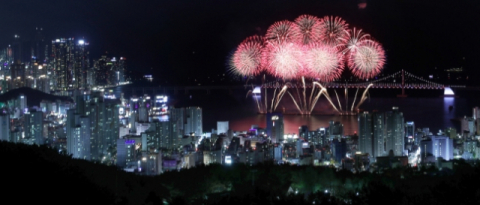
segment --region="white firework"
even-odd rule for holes
[[[343,70],[342,55],[334,48],[329,46],[323,45],[315,44],[308,47],[305,52],[305,66],[307,70],[308,76],[318,78],[322,81],[327,82],[332,81],[339,78]]]
[[[265,58],[266,70],[271,74],[275,76],[279,77],[283,79],[292,79],[297,78],[303,69],[302,60],[303,55],[302,50],[300,46],[294,43],[281,43],[279,44],[270,44],[268,47],[268,52],[265,52]]]

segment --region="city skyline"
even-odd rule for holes
[[[465,74],[460,75],[464,80],[468,74],[471,80],[478,64],[474,57],[480,54],[474,49],[478,43],[474,34],[478,27],[475,10],[480,4],[472,2],[458,2],[452,5],[441,2],[431,4],[414,1],[391,2],[371,1],[311,2],[304,1],[296,3],[290,2],[217,2],[213,1],[199,2],[182,1],[174,2],[165,2],[161,1],[138,4],[120,1],[112,3],[93,1],[81,2],[58,2],[52,8],[66,7],[71,8],[68,13],[60,9],[50,15],[38,15],[48,10],[46,5],[34,1],[24,0],[7,3],[7,7],[12,8],[3,14],[7,17],[1,20],[8,30],[0,34],[0,44],[3,48],[14,41],[14,35],[19,35],[21,39],[34,39],[35,28],[42,28],[47,41],[63,37],[86,38],[91,44],[91,57],[98,57],[108,52],[108,55],[128,58],[133,70],[142,74],[153,74],[155,79],[166,84],[179,83],[193,81],[192,77],[209,79],[216,75],[222,76],[227,70],[227,58],[241,41],[251,35],[263,35],[270,24],[283,19],[291,20],[303,13],[317,16],[336,15],[346,20],[353,27],[361,28],[381,42],[386,51],[387,62],[383,73],[388,74],[403,69],[425,77],[430,74],[441,75],[435,72],[462,67]],[[181,76],[185,71],[189,71],[193,76]],[[110,11],[109,15],[94,10]],[[35,17],[35,21],[28,21]]]
[[[452,3],[405,0],[283,1],[160,0],[139,3],[125,0],[107,1],[18,0],[2,3],[0,40],[0,155],[4,164],[8,164],[7,175],[15,180],[7,181],[7,196],[21,203],[26,200],[42,201],[54,193],[60,203],[64,197],[87,203],[122,204],[371,204],[449,203],[450,197],[462,205],[480,201],[480,190],[476,187],[480,173],[480,81],[478,39],[480,2],[464,1]],[[35,191],[31,197],[22,197],[25,183]],[[49,183],[61,188],[56,190],[40,188]]]

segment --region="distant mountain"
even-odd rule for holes
[[[74,102],[72,98],[64,96],[58,96],[46,93],[43,92],[38,90],[27,87],[22,87],[20,88],[11,90],[5,93],[0,95],[0,102],[6,102],[9,100],[17,98],[22,94],[24,94],[27,98],[27,103],[29,107],[32,106],[39,106],[41,101],[45,100],[53,102],[57,100],[70,102]]]

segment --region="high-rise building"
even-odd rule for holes
[[[413,121],[408,121],[410,122],[406,122],[405,127],[405,143],[406,147],[408,143],[408,145],[412,145],[414,144],[415,136],[415,126]]]
[[[280,113],[268,113],[266,119],[267,135],[271,138],[273,143],[279,142],[283,142],[284,140],[284,126],[283,115]]]
[[[217,133],[220,134],[227,134],[227,133],[229,129],[229,122],[227,121],[217,121]]]
[[[23,62],[24,59],[22,59],[22,43],[19,35],[14,35],[14,39],[15,39],[11,46],[12,49],[11,49],[13,61],[18,62]]]
[[[175,132],[177,131],[176,127],[176,123],[174,123],[170,121],[163,121],[155,120],[152,124],[154,133],[151,139],[147,139],[147,141],[158,141],[158,144],[153,144],[153,148],[157,149],[158,148],[162,148],[170,150],[178,148],[179,142],[180,139],[178,134]]]
[[[104,99],[100,92],[92,92],[92,95],[77,96],[76,99],[77,110],[73,111],[69,109],[67,116],[67,143],[70,138],[76,138],[75,134],[80,132],[82,130],[75,130],[79,127],[85,130],[84,132],[88,132],[88,142],[83,143],[82,146],[89,146],[88,151],[88,156],[84,159],[95,160],[100,160],[105,156],[110,155],[115,147],[120,134],[119,131],[120,126],[119,117],[119,105],[117,101],[109,99]],[[86,134],[82,136],[82,140],[87,138]],[[74,112],[76,117],[70,117]],[[71,150],[74,147],[68,146]],[[87,127],[86,123],[89,123]]]
[[[141,106],[138,110],[138,121],[141,122],[148,122],[148,111],[146,107],[145,106]]]
[[[91,154],[90,150],[91,146],[91,127],[90,118],[86,116],[81,116],[77,113],[75,109],[68,109],[67,112],[67,120],[66,124],[67,138],[67,152],[73,156],[74,158],[78,158],[82,159],[91,160]]]
[[[112,85],[117,85],[125,82],[125,77],[124,75],[126,67],[126,58],[122,57],[121,57],[117,60],[114,56],[111,60],[113,64],[113,65],[111,69],[110,80],[109,80]]]
[[[103,152],[104,155],[110,155],[112,152],[113,148],[115,148],[117,141],[119,137],[119,126],[120,128],[119,113],[120,105],[117,101],[113,100],[105,99],[105,105],[103,114],[104,121],[105,123],[103,129],[103,135],[105,139],[104,142],[104,146],[105,148]]]
[[[11,133],[10,124],[10,115],[8,114],[1,113],[0,116],[0,141],[10,141],[10,131]]]
[[[371,156],[373,157],[374,155],[374,148],[373,127],[372,116],[371,114],[367,112],[363,112],[358,115],[359,132],[358,145],[358,150],[363,153],[367,153]]]
[[[372,114],[373,134],[373,148],[374,150],[372,155],[373,157],[386,156],[387,152],[386,153],[385,142],[385,115],[384,113],[376,112],[375,110]]]
[[[311,134],[312,133],[308,130],[308,126],[304,125],[300,127],[299,128],[299,132],[298,136],[308,142],[312,142],[313,140]]]
[[[398,110],[398,107],[393,107],[392,111],[386,112],[385,115],[386,135],[385,139],[386,149],[387,153],[391,150],[393,150],[395,156],[404,156],[404,142],[405,130],[403,113]]]
[[[45,39],[43,33],[43,28],[40,28],[36,27],[36,33],[33,42],[31,46],[31,58],[36,60],[36,61],[41,63],[45,62],[48,58],[48,52],[46,52],[48,47],[47,47]]]
[[[110,58],[103,54],[100,59],[93,61],[93,68],[90,70],[94,72],[94,85],[117,85],[121,83],[125,82],[124,74],[126,67],[126,58],[120,56],[120,60],[115,57]]]
[[[26,83],[26,65],[18,60],[11,64],[10,63],[10,67],[11,81],[10,79],[9,90],[14,89],[22,87],[24,87]]]
[[[116,142],[117,148],[117,158],[116,165],[120,167],[125,167],[129,164],[134,161],[135,157],[135,139],[129,139],[125,138],[127,139],[117,139],[117,144]]]
[[[334,139],[332,142],[332,151],[334,159],[338,164],[339,161],[340,163],[342,159],[346,157],[347,149],[347,145],[345,140],[343,139]]]
[[[336,122],[332,120],[333,121],[329,121],[328,134],[329,135],[328,137],[331,142],[334,138],[340,139],[343,135],[343,131],[344,132],[343,128],[343,124],[339,123],[341,122]]]
[[[203,123],[202,109],[199,107],[189,107],[185,108],[185,115],[186,123],[184,129],[185,135],[190,135],[194,134],[196,136],[201,136],[203,133],[203,126],[202,121]]]
[[[468,117],[465,116],[461,121],[461,134],[467,136],[472,136],[476,133],[476,129],[475,122],[474,118]]]
[[[73,38],[61,38],[52,41],[52,58],[51,60],[54,72],[55,82],[54,88],[57,90],[62,90],[84,88],[86,87],[86,75],[87,69],[89,65],[88,53],[90,53],[85,49],[88,44],[84,39],[76,40]]]
[[[32,144],[43,145],[45,140],[44,136],[43,135],[43,112],[35,110],[31,110],[30,112],[25,113],[24,130],[25,138],[25,142],[28,144]]]
[[[432,155],[436,158],[441,157],[445,160],[452,160],[453,158],[453,139],[450,138],[445,136],[429,136],[426,140],[422,140],[420,144],[421,154],[421,158],[425,159],[426,158],[430,155]]]
[[[178,135],[182,135],[180,136],[186,135],[185,132],[185,112],[184,108],[171,108],[169,114],[169,121],[176,124],[176,128]]]

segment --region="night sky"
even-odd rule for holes
[[[66,37],[85,38],[90,44],[90,59],[97,59],[103,54],[127,58],[129,69],[139,74],[151,74],[163,84],[180,84],[195,78],[201,79],[226,73],[228,56],[233,52],[238,44],[247,37],[256,34],[263,35],[268,27],[276,21],[285,20],[293,20],[301,14],[308,14],[317,16],[334,15],[342,17],[352,27],[361,28],[381,43],[386,51],[387,63],[383,72],[389,74],[402,69],[421,76],[435,73],[447,68],[462,67],[467,71],[471,82],[479,67],[480,49],[480,1],[427,1],[397,0],[393,1],[377,0],[332,0],[328,1],[312,0],[297,0],[293,1],[265,0],[258,1],[244,0],[151,1],[87,0],[78,1],[52,0],[41,1],[35,0],[2,1],[0,16],[0,24],[3,28],[0,32],[0,46],[4,47],[13,42],[15,33],[23,39],[33,38],[36,27],[42,27],[47,41],[57,38]],[[360,2],[367,2],[364,9],[358,8]]]

